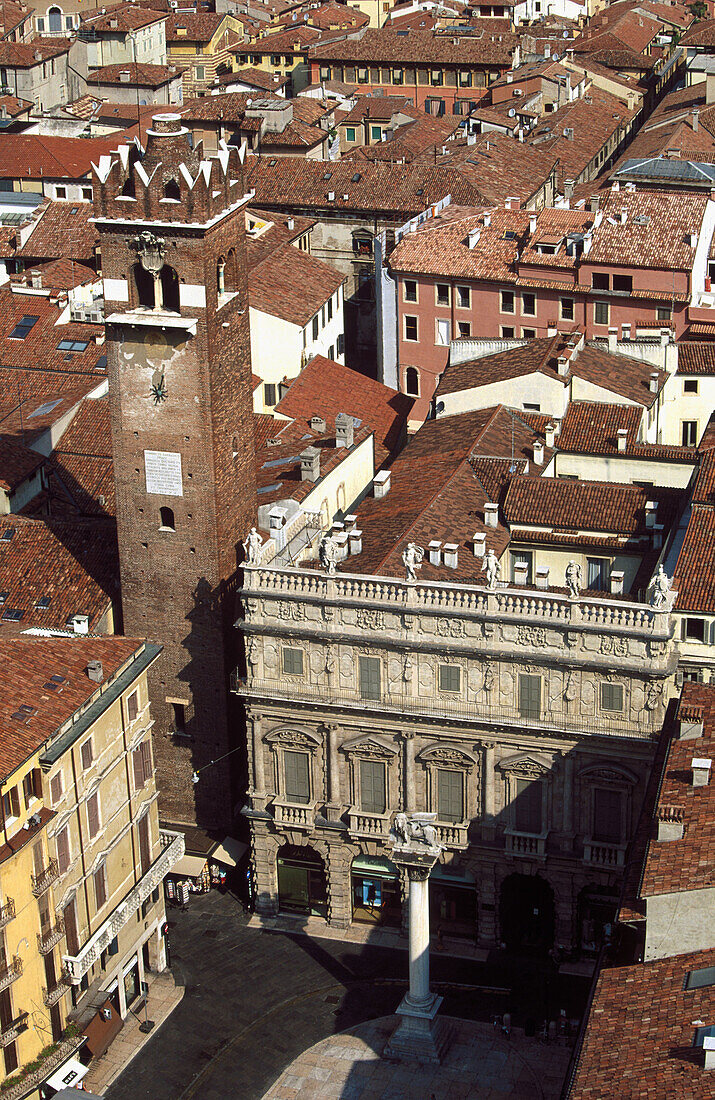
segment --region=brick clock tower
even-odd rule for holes
[[[241,152],[224,146],[215,157],[205,158],[201,143],[193,147],[178,115],[164,114],[154,116],[143,156],[137,146],[124,146],[95,166],[95,219],[101,242],[124,631],[160,642],[164,648],[151,682],[154,748],[163,820],[223,828],[232,822],[231,760],[206,769],[195,786],[191,774],[237,746],[242,727],[229,708],[228,673],[236,663],[234,634],[236,576],[241,542],[254,519],[256,508],[248,299],[245,256],[245,203]]]

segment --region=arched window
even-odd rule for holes
[[[164,506],[160,508],[160,529],[164,531],[175,531],[175,518],[173,510],[170,507]]]
[[[155,288],[153,276],[145,270],[141,263],[137,263],[133,267],[134,280],[139,306],[153,310],[155,307]]]
[[[345,511],[346,503],[346,492],[344,483],[341,483],[337,490],[337,505],[338,511],[342,513]]]
[[[179,280],[176,270],[169,265],[165,264],[162,269],[160,276],[162,288],[162,298],[164,311],[180,312],[179,291]]]
[[[217,262],[217,293],[220,295],[225,292],[225,280],[226,260],[224,256],[220,256]]]
[[[232,457],[236,458],[238,454],[238,438],[236,434],[232,438]]]
[[[237,262],[235,248],[230,248],[227,255],[224,274],[225,290],[231,293],[238,291],[238,283]]]
[[[164,198],[169,200],[180,201],[181,197],[180,188],[178,183],[174,178],[167,180],[164,186]]]
[[[405,389],[407,394],[413,396],[419,396],[419,373],[417,369],[413,367],[407,367],[405,373]]]
[[[62,24],[62,13],[60,8],[56,6],[53,6],[48,9],[49,27],[50,34],[61,34],[63,29]]]

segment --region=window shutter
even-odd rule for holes
[[[535,675],[523,674],[519,677],[519,708],[521,716],[529,718],[539,718],[541,708],[541,678]]]
[[[58,865],[60,873],[64,873],[68,869],[70,861],[69,840],[68,828],[66,826],[56,834],[56,840]]]
[[[135,788],[137,791],[143,788],[144,784],[144,771],[142,751],[143,745],[141,745],[133,751],[132,756]]]
[[[127,704],[127,712],[129,721],[134,721],[138,714],[138,694],[136,690],[128,697]]]
[[[100,910],[106,901],[106,877],[105,866],[102,864],[94,874],[94,884],[96,908]]]
[[[93,794],[87,801],[87,810],[89,833],[91,839],[99,832],[99,815],[98,798],[97,794]]]
[[[307,753],[285,750],[283,754],[284,759],[285,793],[287,800],[306,804],[309,800],[310,789],[309,780],[309,762]]]
[[[148,740],[142,743],[141,748],[144,781],[145,783],[150,781],[153,773],[151,747],[151,744]]]
[[[438,769],[437,773],[438,817],[442,820],[456,822],[464,819],[463,793],[463,775],[459,770]]]
[[[52,777],[50,785],[51,799],[53,805],[57,804],[60,800],[62,796],[62,779],[61,772]]]
[[[621,814],[622,800],[622,792],[615,790],[596,788],[594,792],[594,812],[593,839],[608,843],[619,843],[622,838]]]
[[[515,826],[517,830],[528,833],[537,834],[542,831],[542,799],[543,785],[540,780],[517,780],[516,785],[515,816]]]
[[[360,782],[361,806],[364,811],[370,813],[384,813],[386,806],[386,786],[385,767],[382,762],[362,760],[360,764]]]
[[[366,657],[360,656],[359,661],[360,691],[363,698],[370,699],[380,699],[380,663],[379,658]]]
[[[19,792],[17,787],[13,787],[10,792],[12,816],[15,817],[19,817],[20,813],[20,807]]]
[[[83,769],[89,768],[93,759],[92,741],[90,739],[84,743],[81,749],[81,760]]]

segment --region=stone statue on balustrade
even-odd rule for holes
[[[572,559],[567,565],[565,577],[569,597],[577,599],[580,595],[582,584],[582,569],[580,564]]]
[[[336,572],[336,568],[340,555],[339,547],[337,541],[329,534],[325,534],[321,540],[319,547],[319,559],[321,564],[330,576],[334,576]]]
[[[648,587],[650,595],[650,603],[653,608],[661,610],[666,610],[668,606],[671,586],[671,581],[665,573],[663,565],[660,564],[655,575],[652,579]]]
[[[501,566],[493,549],[489,549],[484,559],[481,570],[486,572],[487,582],[487,587],[492,590],[496,590],[501,574]]]
[[[263,542],[263,538],[254,526],[251,529],[243,545],[245,556],[246,564],[251,565],[259,565],[261,560],[261,553]]]
[[[434,824],[436,817],[436,813],[414,813],[409,815],[403,811],[396,814],[390,834],[390,839],[394,851],[401,854],[412,853],[438,856],[442,848],[437,839],[437,832]]]
[[[417,578],[417,569],[421,567],[424,558],[425,552],[423,548],[413,542],[409,542],[402,555],[402,559],[406,572],[406,580],[413,583]]]

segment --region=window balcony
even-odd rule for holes
[[[436,822],[435,826],[437,833],[438,842],[447,849],[456,850],[467,850],[469,843],[468,836],[469,822],[445,823]]]
[[[302,829],[306,831],[312,831],[315,824],[315,815],[316,801],[305,803],[297,803],[276,799],[273,803],[273,811],[275,823],[296,829]]]
[[[535,834],[516,830],[508,827],[505,831],[506,850],[514,855],[530,858],[546,859],[546,842],[548,835],[548,830]]]
[[[388,812],[383,814],[367,812],[355,807],[351,807],[348,813],[348,830],[351,836],[358,838],[375,838],[385,840],[389,837],[392,814]]]
[[[37,934],[38,949],[43,956],[49,954],[61,939],[64,933],[64,921],[60,917],[55,926],[49,928],[46,932]]]
[[[27,1021],[30,1015],[26,1012],[21,1012],[4,1030],[0,1031],[0,1048],[4,1048],[17,1039],[19,1035],[27,1029]]]
[[[615,869],[623,867],[625,860],[626,845],[597,841],[587,837],[584,843],[584,862],[590,865],[607,869]]]
[[[38,875],[32,874],[32,892],[35,897],[39,897],[58,881],[59,877],[59,869],[56,861],[51,859],[47,867],[43,869]]]
[[[22,974],[23,970],[22,962],[19,956],[13,956],[7,964],[0,968],[0,991],[9,987]]]
[[[63,970],[55,985],[49,988],[43,986],[43,1002],[47,1007],[51,1007],[58,1003],[66,994],[72,984],[68,972]]]
[[[6,898],[5,904],[0,907],[0,928],[5,927],[15,916],[15,901],[11,898]]]
[[[143,903],[162,882],[164,878],[183,855],[185,847],[183,834],[162,830],[160,834],[161,852],[139,881],[114,910],[76,956],[64,956],[63,959],[70,982],[74,985],[78,984],[92,965],[109,946],[121,929],[137,912]]]

